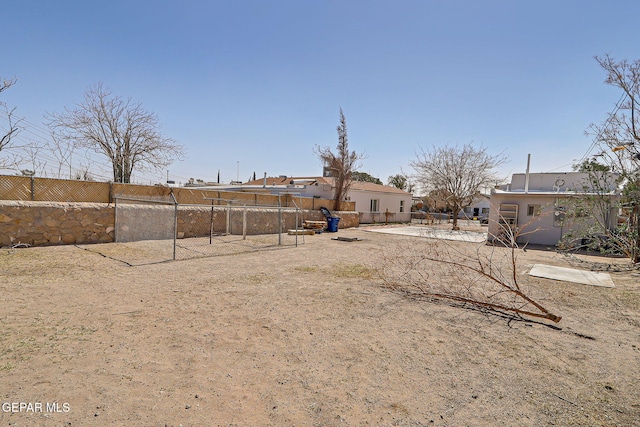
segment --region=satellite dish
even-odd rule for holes
[[[554,191],[559,192],[561,186],[562,187],[565,183],[565,181],[563,179],[559,178],[557,178],[553,186]]]

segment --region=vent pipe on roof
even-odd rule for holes
[[[530,175],[529,177],[530,171],[530,164],[531,154],[528,154],[526,171],[525,178],[525,185],[524,190],[525,194],[528,193],[529,187],[529,181]]]
[[[267,182],[267,172],[264,172],[263,187],[264,188],[266,188]]]

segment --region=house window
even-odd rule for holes
[[[527,216],[539,216],[541,212],[541,205],[537,204],[529,204],[527,208]]]
[[[486,208],[481,208],[481,214],[484,215],[488,215],[490,211],[490,208],[488,208],[484,207]]]
[[[379,200],[377,199],[371,199],[370,202],[370,212],[378,212],[379,210]]]
[[[399,212],[404,212],[404,200],[401,200],[400,203],[400,208]]]

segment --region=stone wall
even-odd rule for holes
[[[114,212],[113,205],[109,205],[97,203],[67,203],[45,202],[0,201],[0,246],[5,246],[10,244],[25,243],[36,246],[81,243],[101,243],[113,241],[114,231]]]
[[[25,243],[35,246],[70,244],[103,243],[115,241],[115,210],[113,204],[93,203],[69,203],[26,201],[0,201],[0,247],[18,243]],[[207,235],[210,231],[211,207],[182,205],[178,210],[178,238]],[[172,212],[174,208],[170,206],[153,206],[137,204],[127,205],[126,210],[132,216],[126,227],[135,233],[127,241],[139,240],[146,237],[141,232],[140,224],[144,224],[146,228],[166,228],[166,224],[162,227],[157,227],[159,211]],[[255,234],[276,233],[278,229],[277,209],[247,208],[246,234]],[[235,234],[243,234],[243,209],[233,209],[230,213],[230,233]],[[336,212],[336,216],[340,217],[339,228],[350,228],[359,226],[359,217],[357,212]],[[214,224],[225,228],[215,232],[226,232],[226,208],[215,206],[214,211]],[[299,210],[299,223],[303,220],[325,220],[320,210]],[[283,210],[283,230],[295,228],[295,212]],[[119,207],[119,215],[124,213]],[[162,238],[167,238],[165,233]]]

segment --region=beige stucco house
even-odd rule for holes
[[[573,198],[583,198],[602,194],[613,202],[620,198],[616,183],[617,174],[609,174],[600,190],[596,190],[589,182],[589,174],[580,172],[553,172],[549,173],[514,174],[510,184],[492,190],[488,231],[489,241],[502,234],[505,229],[512,229],[520,232],[518,243],[549,245],[556,245],[567,232],[581,225],[567,220],[567,210],[573,204],[566,202]],[[600,219],[612,229],[617,225],[617,209],[612,202],[611,207]]]
[[[345,200],[355,202],[355,210],[359,213],[360,223],[393,222],[410,222],[411,214],[412,194],[391,186],[381,185],[368,182],[353,181]],[[334,194],[334,181],[332,177],[291,177],[281,176],[279,177],[268,177],[243,184],[243,186],[253,187],[272,192],[292,192],[305,197],[315,197],[327,199],[332,199]]]

